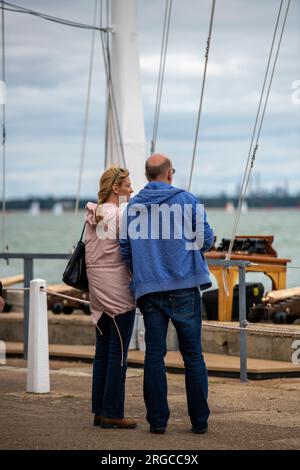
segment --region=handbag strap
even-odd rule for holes
[[[81,242],[83,237],[83,236],[86,225],[87,222],[85,221],[81,235],[80,240]]]

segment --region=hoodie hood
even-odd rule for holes
[[[162,182],[150,182],[130,201],[135,204],[142,204],[146,206],[151,206],[151,204],[162,204],[167,202],[171,198],[175,195],[184,191],[183,189],[179,189],[172,186],[166,183]]]
[[[118,223],[119,211],[119,207],[114,204],[109,202],[105,202],[105,203],[101,205],[101,209],[99,213],[104,218],[99,222],[100,226],[106,226],[107,224],[111,224],[110,226],[112,230],[115,230],[116,224]],[[91,226],[97,227],[98,223],[96,217],[98,207],[98,204],[92,202],[88,202],[85,207],[86,212],[85,215],[85,221]]]

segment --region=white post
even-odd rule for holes
[[[46,288],[46,281],[39,279],[34,279],[30,281],[30,297],[29,320],[28,356],[27,363],[27,392],[38,393],[50,393],[49,364],[48,324],[47,305],[47,293],[41,291],[41,287]]]
[[[145,135],[139,60],[137,26],[137,0],[112,0],[111,5],[111,24],[113,28],[111,35],[111,73],[115,102],[116,111],[118,118],[126,165],[129,171],[133,189],[136,194],[147,182],[144,175],[145,153]],[[106,167],[116,163],[124,164],[120,161],[120,145],[118,133],[112,123],[112,114],[110,108],[108,123],[108,146],[106,160]]]

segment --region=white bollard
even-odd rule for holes
[[[42,292],[40,288],[42,287],[46,288],[46,281],[39,279],[35,279],[30,281],[30,296],[29,319],[28,355],[27,364],[27,392],[36,393],[50,393],[49,363],[48,325],[47,304],[47,296],[46,292]]]

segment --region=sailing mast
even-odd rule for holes
[[[113,30],[110,37],[110,75],[111,85],[109,91],[107,122],[108,129],[107,138],[107,152],[105,162],[106,167],[116,163],[128,168],[134,191],[138,192],[145,184],[144,170],[145,156],[145,136],[139,60],[137,26],[137,0],[112,0],[110,4],[110,11],[111,23]]]

